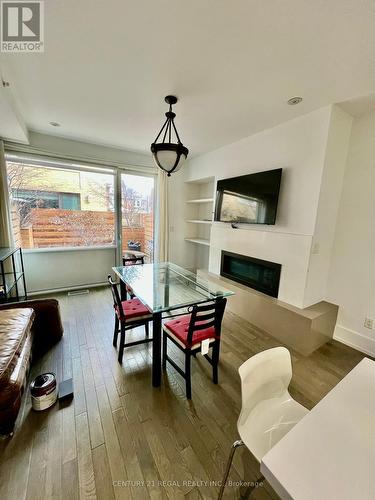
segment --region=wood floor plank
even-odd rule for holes
[[[160,476],[143,429],[142,423],[138,421],[134,421],[131,426],[134,430],[132,437],[136,451],[137,456],[143,476],[144,476],[149,495],[152,500],[166,499],[167,495],[164,488],[160,486],[161,476]]]
[[[191,484],[193,478],[189,469],[179,448],[178,440],[175,435],[176,433],[174,428],[170,424],[170,419],[166,414],[164,419],[159,411],[154,413],[154,417],[150,420],[146,421],[148,429],[152,426],[154,435],[155,433],[162,443],[166,456],[171,464],[173,464],[173,478],[178,484],[183,494],[185,494],[193,488]]]
[[[70,329],[70,345],[72,359],[73,358],[79,357],[79,342],[78,337],[77,324],[79,321],[79,312],[74,304],[74,299],[70,298],[67,302],[66,313],[67,311],[69,321]]]
[[[122,408],[113,412],[113,417],[117,434],[119,441],[125,466],[130,483],[130,489],[134,500],[145,500],[150,498],[145,480],[138,458],[135,447],[135,443],[133,439],[134,433],[138,432],[138,427],[137,423],[130,424],[127,420],[123,409]]]
[[[106,446],[103,444],[92,450],[93,462],[95,477],[97,500],[111,500],[115,498],[114,493],[113,484],[111,480],[111,476],[107,453]]]
[[[92,449],[104,443],[104,437],[101,420],[97,399],[97,394],[95,388],[89,388],[85,390],[87,410],[89,423],[91,448]],[[105,390],[104,387],[98,389]]]
[[[201,494],[197,488],[195,488],[185,495],[185,500],[201,500],[204,498]]]
[[[35,419],[35,432],[33,438],[31,461],[30,465],[27,489],[26,499],[31,500],[35,500],[44,499],[45,484],[46,478],[46,465],[48,442],[48,428],[46,420],[42,423],[43,416],[38,414]]]
[[[103,375],[101,368],[100,361],[97,352],[96,347],[89,349],[89,355],[92,371],[94,382],[95,387],[100,387],[104,385],[105,383]]]
[[[102,350],[98,350],[98,356],[100,364],[103,374],[104,382],[110,403],[112,411],[114,411],[121,408],[121,403],[120,398],[115,381],[110,366],[111,361],[107,358],[106,353]]]
[[[62,499],[62,479],[61,475],[62,471],[62,452],[63,448],[62,427],[62,419],[63,415],[56,403],[53,408],[50,408],[48,422],[48,441],[46,465],[46,473],[45,498],[58,499]]]
[[[64,463],[62,467],[62,493],[64,499],[75,500],[79,500],[79,486],[78,467],[77,458],[72,460]]]
[[[144,429],[144,433],[148,442],[151,452],[160,476],[160,483],[164,488],[169,499],[183,499],[185,495],[186,491],[181,490],[181,486],[174,474],[174,468],[175,464],[170,461],[167,455],[160,437],[153,431],[152,422],[150,421],[146,421],[141,424]]]
[[[192,476],[192,483],[195,483],[194,490],[198,484],[203,499],[217,500],[218,488],[211,484],[212,482],[207,474],[203,465],[200,461],[198,457],[190,445],[183,450],[181,451],[181,455],[187,464],[191,472]]]
[[[75,422],[74,405],[72,401],[71,403],[66,406],[62,409],[63,419],[63,433],[62,456],[62,464],[73,461],[77,457],[76,436],[76,427]]]
[[[97,400],[94,379],[88,349],[82,346],[80,350],[81,354],[81,362],[84,385],[85,397],[89,424],[91,447],[94,448],[104,443],[104,438],[101,421]]]
[[[74,400],[75,415],[78,415],[86,411],[86,403],[84,387],[82,370],[81,365],[81,361],[80,357],[72,358],[73,372],[74,396]]]
[[[84,412],[76,416],[76,425],[77,447],[78,466],[79,488],[79,495],[80,499],[91,500],[96,499],[96,493],[95,480],[90,442],[89,433],[89,428],[87,414]]]
[[[97,391],[97,395],[103,429],[106,445],[111,475],[113,482],[124,481],[125,483],[128,479],[119,442],[114,423],[112,413],[106,391],[99,389]],[[132,498],[129,489],[120,487],[116,487],[114,490],[116,499],[127,499]]]

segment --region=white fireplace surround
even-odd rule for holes
[[[214,223],[211,232],[211,242],[209,260],[209,271],[220,276],[221,256],[222,250],[278,263],[282,265],[278,298],[282,301],[303,308],[303,301],[312,237],[305,235],[297,235],[268,231],[255,230],[239,229],[232,229],[228,224]]]

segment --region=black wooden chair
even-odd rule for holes
[[[186,397],[191,400],[191,356],[195,356],[201,349],[202,342],[207,339],[212,350],[212,357],[205,353],[204,356],[212,366],[213,374],[213,383],[218,384],[218,368],[220,347],[221,325],[226,303],[226,298],[221,298],[212,303],[203,305],[193,305],[191,314],[179,317],[163,324],[163,369],[166,369],[166,363],[169,362],[186,381]],[[185,353],[185,372],[168,356],[167,349],[167,339],[169,339],[179,348]]]
[[[143,303],[138,298],[133,298],[129,300],[121,301],[117,286],[109,274],[108,281],[111,289],[115,312],[115,321],[113,341],[113,346],[117,347],[118,334],[120,331],[120,342],[118,356],[119,363],[122,363],[123,354],[124,348],[144,343],[151,342],[153,338],[149,338],[149,322],[152,321],[152,315]],[[125,343],[125,339],[126,331],[137,327],[140,326],[144,326],[145,328],[146,337],[141,340]]]
[[[143,265],[144,263],[144,256],[139,257],[133,256],[129,257],[123,257],[123,266],[134,265]]]

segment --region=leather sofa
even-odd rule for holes
[[[54,299],[40,299],[29,301],[5,304],[0,304],[0,434],[6,435],[12,433],[21,403],[21,399],[26,383],[31,360],[42,355],[62,337],[63,333],[58,301]]]

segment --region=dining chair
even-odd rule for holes
[[[191,310],[191,314],[181,316],[163,324],[163,369],[166,369],[167,360],[186,381],[186,395],[187,399],[191,399],[191,356],[195,357],[198,352],[202,350],[202,342],[207,340],[208,346],[212,348],[212,353],[211,357],[206,353],[203,354],[212,366],[213,374],[213,383],[218,384],[218,368],[220,347],[221,325],[226,303],[226,298],[221,298],[210,304],[192,306]],[[170,339],[185,355],[185,372],[168,356],[167,349],[167,339]]]
[[[116,283],[113,281],[110,275],[108,275],[108,281],[111,289],[113,300],[113,304],[115,311],[115,321],[113,341],[113,346],[117,347],[118,334],[120,330],[120,342],[118,356],[119,363],[122,363],[123,354],[124,348],[144,343],[151,342],[153,338],[149,338],[149,322],[153,320],[152,315],[143,303],[138,298],[133,298],[129,300],[121,301]],[[125,343],[125,339],[126,331],[137,327],[140,326],[144,326],[145,328],[146,338],[136,341]]]
[[[256,354],[242,364],[239,368],[241,383],[242,406],[237,425],[238,432],[241,439],[234,442],[231,449],[218,498],[218,500],[222,499],[234,455],[237,448],[244,445],[260,464],[264,455],[308,413],[307,409],[292,398],[288,390],[292,375],[292,369],[290,352],[284,347],[276,347]]]
[[[144,263],[144,256],[136,257],[137,256],[133,256],[131,257],[123,257],[122,262],[123,260],[123,266],[132,265],[143,265]]]

